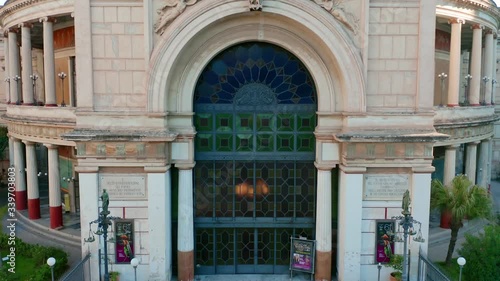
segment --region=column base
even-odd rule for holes
[[[460,105],[458,104],[447,104],[447,107],[457,107]]]
[[[53,229],[59,228],[63,226],[62,206],[60,205],[58,206],[51,206],[49,207],[50,211],[50,227]]]
[[[194,279],[194,253],[193,251],[187,252],[178,251],[178,281],[193,281]]]
[[[33,103],[22,103],[23,106],[32,106],[35,104]]]
[[[475,104],[470,104],[470,106],[481,106],[481,104],[477,103],[473,103]]]
[[[15,200],[16,204],[16,210],[23,210],[27,209],[27,191],[25,190],[23,191],[15,191],[15,196],[16,196]]]
[[[28,199],[28,211],[29,219],[34,220],[38,219],[41,217],[40,208],[40,199],[38,198],[34,198],[36,199]]]
[[[316,281],[329,281],[333,278],[331,278],[332,252],[328,252],[316,251],[316,255],[315,274],[314,276]]]
[[[45,107],[56,107],[59,105],[55,104],[45,104]]]

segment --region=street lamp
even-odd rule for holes
[[[483,93],[482,98],[480,104],[485,105],[486,103],[485,96],[486,98],[486,86],[487,82],[491,79],[489,77],[485,76],[482,78],[483,84],[484,82],[483,89]]]
[[[56,262],[55,258],[51,257],[50,256],[47,260],[47,264],[51,269],[51,271],[52,281],[54,281],[54,266]]]
[[[447,74],[443,72],[438,75],[438,79],[439,77],[441,81],[441,101],[440,105],[442,108],[443,104],[444,90],[445,86],[444,82],[447,78]]]
[[[37,105],[39,105],[36,103],[38,103],[37,99],[36,90],[36,80],[40,77],[36,74],[32,74],[31,76],[30,74],[30,78],[32,81],[33,92],[34,100],[34,104]]]
[[[64,96],[64,80],[67,76],[67,74],[63,72],[59,72],[61,73],[58,73],[58,77],[61,79],[62,93],[62,100],[61,107],[66,107]]]
[[[422,235],[421,228],[421,222],[414,220],[411,215],[410,208],[411,201],[409,191],[407,189],[403,196],[402,207],[402,216],[393,216],[392,219],[395,220],[398,225],[403,228],[403,239],[396,239],[395,241],[404,243],[403,259],[404,257],[403,265],[402,280],[407,281],[408,279],[408,236],[413,235],[417,235],[412,239],[417,242],[426,242]],[[419,224],[419,229],[417,233],[414,229],[414,224]]]
[[[94,242],[95,240],[94,234],[103,236],[104,256],[104,281],[109,281],[110,279],[108,268],[107,247],[108,228],[112,225],[112,221],[121,218],[117,217],[109,216],[110,213],[108,209],[109,203],[109,195],[104,188],[101,196],[102,202],[102,210],[99,215],[98,219],[90,222],[89,225],[89,237],[84,239],[85,242]],[[97,224],[98,226],[97,231],[93,232],[92,229],[92,224]]]
[[[135,258],[133,258],[130,263],[133,267],[134,269],[134,273],[135,279],[133,280],[137,281],[137,272],[136,272],[138,264],[139,264],[139,259]]]
[[[464,105],[469,105],[469,97],[468,99],[469,94],[469,90],[470,80],[472,79],[472,75],[468,74],[464,77],[466,80],[465,84],[464,101]]]
[[[7,103],[9,104],[11,103],[10,96],[10,79],[11,78],[7,77],[3,80],[7,83],[8,83],[8,95],[9,99]]]
[[[378,281],[380,281],[380,273],[382,266],[383,265],[379,262],[377,266],[378,270]]]
[[[494,90],[496,86],[494,86],[498,83],[496,79],[492,79],[492,88],[491,93],[492,91],[491,96],[491,104],[494,105],[495,103]]]
[[[463,267],[466,263],[466,259],[462,257],[459,257],[457,260],[457,262],[460,267],[459,281],[463,280],[461,279],[462,275],[462,269]]]
[[[12,78],[16,83],[16,88],[18,91],[18,95],[19,93],[19,82],[21,79],[21,77],[17,75],[16,75]],[[21,103],[20,100],[19,95],[17,98],[16,105],[19,105]]]

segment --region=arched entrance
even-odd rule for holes
[[[316,196],[315,139],[313,132],[316,126],[317,99],[315,86],[307,69],[296,57],[281,47],[264,42],[248,42],[233,46],[221,52],[206,66],[197,83],[194,99],[194,123],[196,128],[194,181],[195,205],[195,262],[197,274],[284,273],[288,271],[290,255],[290,236],[314,237]]]

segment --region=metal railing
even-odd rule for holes
[[[64,281],[77,281],[90,280],[90,262],[89,260],[91,255],[88,253],[70,272],[63,276],[64,277],[59,280]]]
[[[426,257],[422,254],[422,251],[419,251],[418,270],[418,279],[416,280],[423,281],[452,281],[443,273]]]

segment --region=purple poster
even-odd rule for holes
[[[293,270],[308,272],[313,273],[314,271],[314,263],[315,245],[313,240],[309,240],[296,238],[291,238],[291,258],[290,265],[291,263],[290,269]]]
[[[116,263],[129,263],[134,256],[133,245],[134,241],[133,240],[133,221],[115,221],[115,237],[116,241],[115,248],[116,259]]]
[[[384,263],[388,263],[390,261],[390,257],[394,254],[394,247],[393,236],[394,222],[389,220],[379,220],[376,224],[376,240],[377,238],[376,245],[376,262]]]

